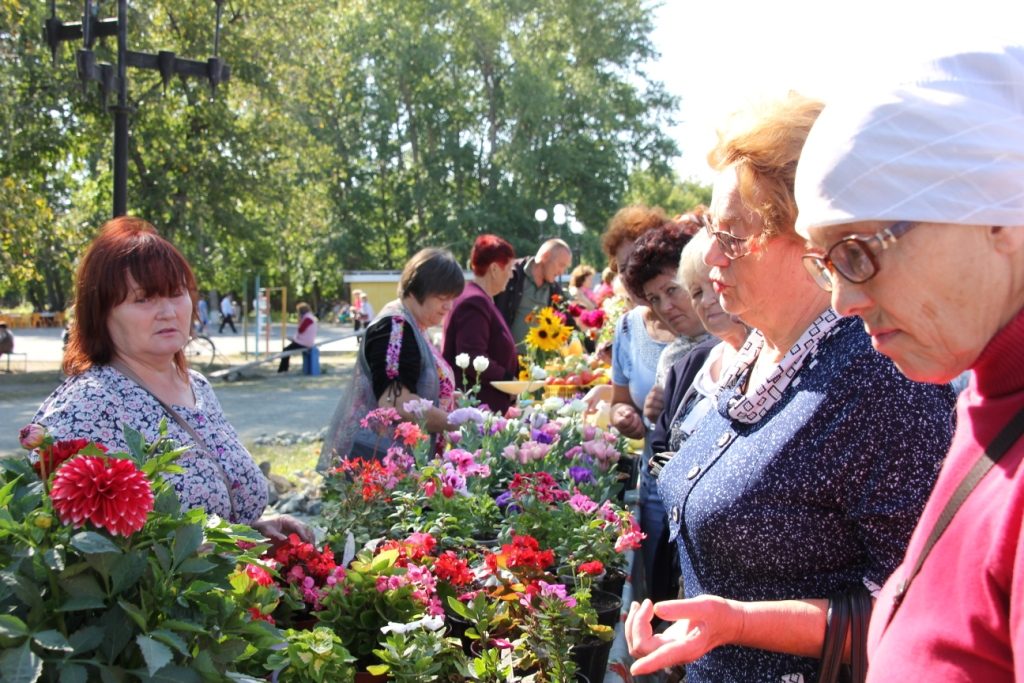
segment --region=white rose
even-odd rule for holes
[[[455,358],[455,364],[460,368],[464,370],[468,368],[470,364],[470,356],[466,353],[459,353]]]
[[[489,365],[489,359],[485,356],[480,355],[474,358],[472,362],[474,369],[478,374],[485,372]]]

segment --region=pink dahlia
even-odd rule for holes
[[[155,507],[150,482],[131,460],[88,456],[79,456],[64,463],[56,472],[51,493],[54,509],[63,523],[80,527],[87,521],[116,535],[129,536],[144,527],[147,515]]]

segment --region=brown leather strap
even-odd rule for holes
[[[959,484],[940,515],[912,569],[900,583],[893,598],[893,604],[887,622],[887,626],[899,608],[913,580],[919,572],[934,546],[950,524],[955,515],[971,492],[998,461],[1024,433],[1024,409],[1021,409],[988,445]]]
[[[216,467],[225,485],[228,497],[230,513],[230,522],[235,523],[237,518],[236,511],[235,498],[231,481],[219,460],[206,447],[203,440],[190,424],[169,404],[163,400],[148,388],[143,380],[123,362],[116,360],[110,363],[117,370],[135,383],[161,405],[167,414],[192,437],[196,450],[200,453]]]

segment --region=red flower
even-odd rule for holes
[[[604,567],[602,562],[595,560],[596,561],[587,562],[580,564],[578,568],[580,572],[593,576],[600,576],[604,571]]]
[[[66,461],[55,474],[51,495],[54,508],[63,523],[80,527],[87,521],[116,535],[130,536],[145,525],[147,515],[155,506],[150,482],[131,460],[90,456],[81,456]]]
[[[271,586],[274,582],[273,577],[263,568],[252,564],[248,564],[245,569],[245,572],[251,580],[261,586]]]
[[[274,625],[275,621],[273,617],[267,614],[263,614],[258,607],[254,606],[249,608],[249,613],[251,617],[254,621],[263,621],[267,622],[272,625]]]
[[[427,438],[416,423],[402,422],[395,427],[395,438],[401,441],[407,446],[413,447],[419,442]]]
[[[445,581],[454,586],[460,586],[470,584],[474,578],[473,574],[470,570],[467,561],[458,557],[453,551],[449,550],[441,554],[437,559],[434,565],[434,572],[438,579]]]
[[[90,444],[90,440],[83,438],[59,441],[42,449],[39,454],[39,460],[32,465],[42,479],[44,471],[47,477],[51,476],[62,464],[73,457]],[[99,444],[92,444],[99,450],[105,453],[107,448]]]

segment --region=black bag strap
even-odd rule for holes
[[[818,683],[835,683],[838,679],[847,632],[849,631],[849,602],[846,594],[840,594],[830,600],[828,610],[826,614],[826,626],[825,635],[818,675]]]
[[[887,622],[887,626],[899,608],[913,580],[917,576],[929,554],[952,520],[968,496],[998,461],[1024,433],[1024,409],[1021,409],[987,446],[960,483],[941,513],[912,569],[900,583],[893,598],[893,604]]]
[[[838,683],[848,681],[855,683],[865,683],[867,668],[867,629],[873,604],[870,592],[861,584],[849,590],[838,594],[830,599],[826,619],[826,629],[818,675],[818,683]],[[851,662],[849,668],[843,664],[843,657],[846,640],[848,633],[850,637]]]

